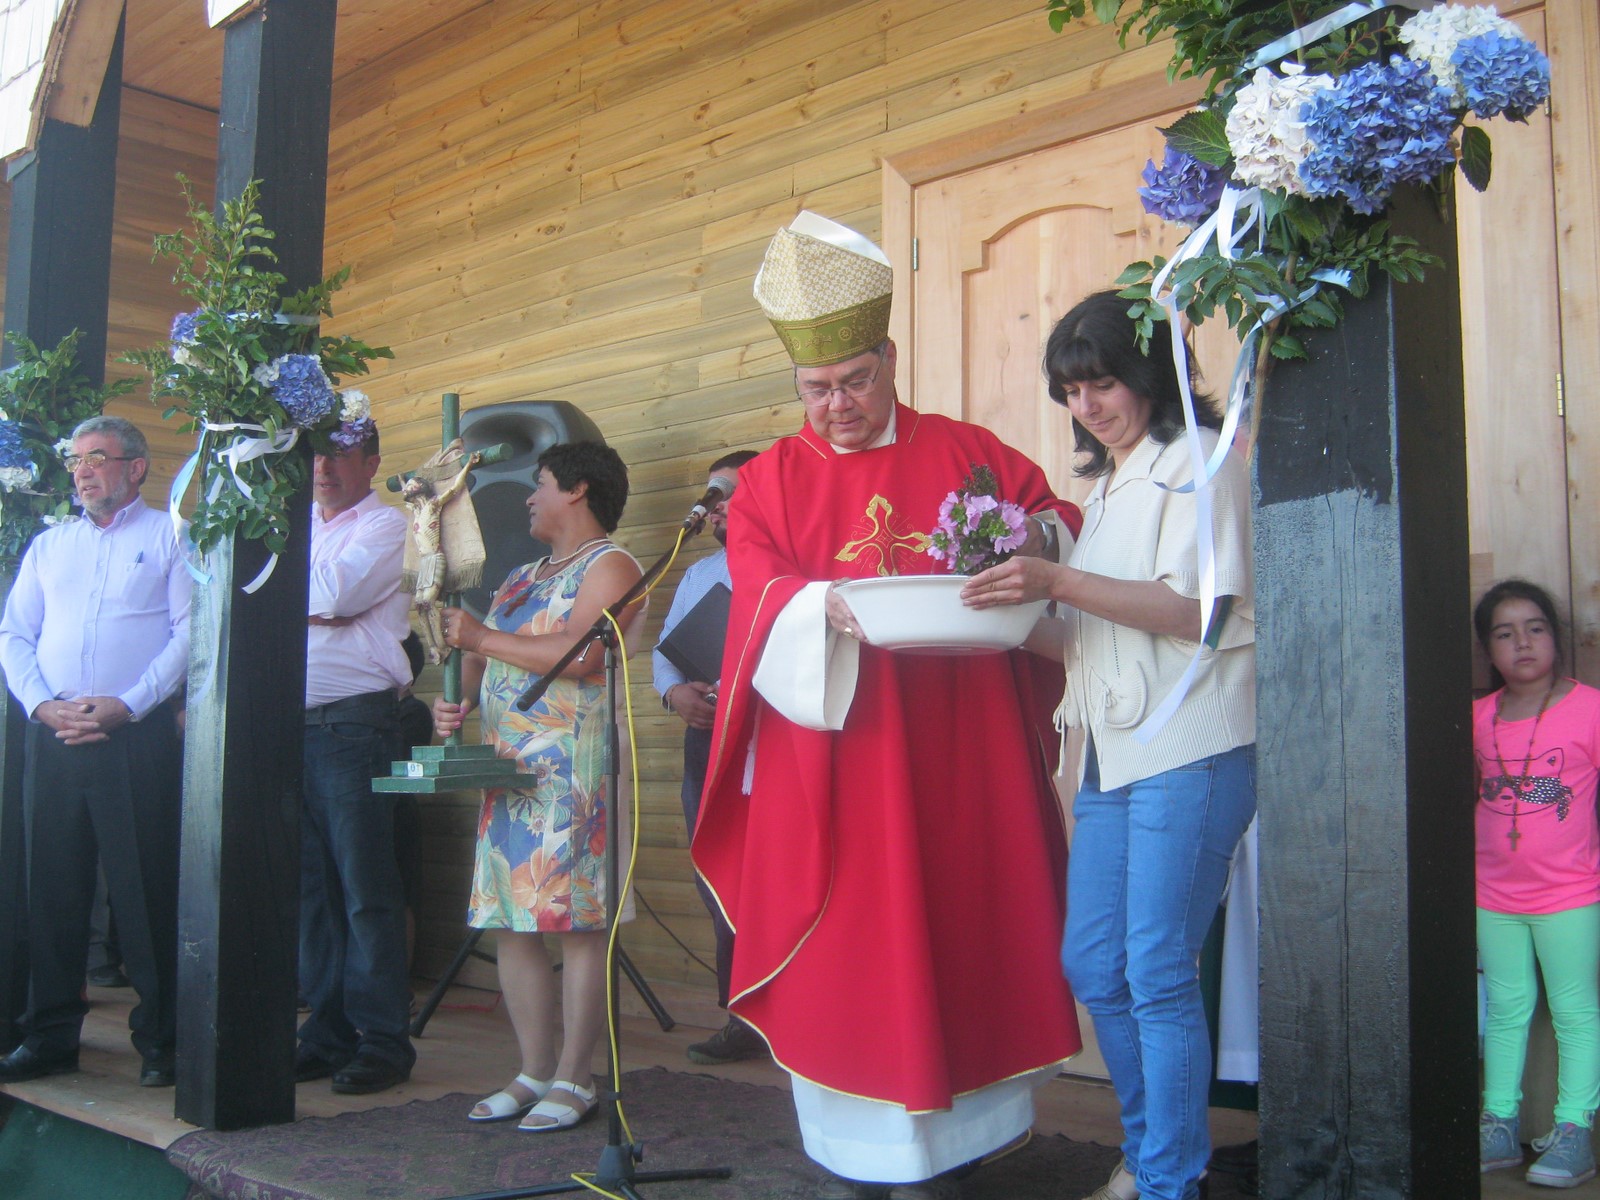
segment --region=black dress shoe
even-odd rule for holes
[[[307,1046],[301,1045],[296,1050],[293,1067],[293,1076],[296,1083],[306,1082],[331,1077],[348,1064],[351,1060],[335,1061],[329,1060]]]
[[[410,1067],[403,1067],[371,1054],[359,1054],[351,1062],[341,1068],[334,1074],[331,1087],[333,1092],[344,1094],[365,1094],[383,1091],[409,1079]]]
[[[78,1053],[76,1049],[67,1054],[37,1052],[24,1043],[0,1060],[0,1083],[11,1083],[22,1082],[57,1074],[72,1073],[78,1070]]]
[[[113,964],[109,964],[90,969],[86,976],[88,985],[109,988],[126,988],[132,985],[130,980],[121,967]]]
[[[1243,1174],[1256,1168],[1258,1160],[1258,1140],[1253,1140],[1245,1143],[1216,1147],[1211,1154],[1208,1165],[1211,1170],[1229,1174]]]
[[[175,1067],[171,1062],[161,1061],[146,1061],[139,1076],[138,1082],[140,1087],[170,1087],[175,1085]]]

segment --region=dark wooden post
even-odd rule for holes
[[[183,880],[180,896],[180,988],[177,1116],[198,1125],[224,1131],[292,1120],[299,873],[299,812],[302,763],[310,493],[304,489],[290,505],[290,543],[267,584],[251,595],[240,590],[266,561],[263,546],[239,539],[207,556],[212,581],[195,590],[184,790]],[[324,0],[268,0],[226,29],[218,153],[218,203],[238,196],[251,177],[262,180],[260,208],[289,290],[321,280],[335,6]],[[301,445],[308,473],[311,452]]]
[[[1377,284],[1338,330],[1311,339],[1312,361],[1281,366],[1265,388],[1254,470],[1259,684],[1258,749],[1261,850],[1261,1171],[1264,1197],[1474,1198],[1480,1195],[1474,1136],[1477,1109],[1469,598],[1465,432],[1455,231],[1423,194],[1406,194],[1393,204],[1395,226],[1447,260],[1420,284]]]
[[[104,381],[112,224],[120,111],[123,35],[120,23],[90,125],[82,128],[53,118],[44,119],[36,148],[12,165],[8,173],[11,190],[10,232],[6,267],[5,332],[21,332],[43,347],[52,347],[75,328],[82,331],[77,357],[84,374],[97,385]],[[27,717],[8,690],[0,688],[0,1047],[10,1048],[18,1039],[14,1025],[26,1004],[27,972],[21,800],[22,736]],[[0,601],[10,589],[9,568],[0,587]],[[7,343],[2,361],[10,366],[15,359]]]

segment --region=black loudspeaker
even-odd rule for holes
[[[504,442],[513,451],[508,458],[473,471],[471,490],[487,556],[481,586],[463,593],[463,605],[481,618],[486,611],[495,591],[511,571],[548,554],[550,548],[530,535],[526,500],[533,489],[538,455],[554,444],[577,441],[605,442],[599,430],[581,410],[567,402],[524,401],[491,405],[468,410],[461,417],[461,437],[468,452]]]

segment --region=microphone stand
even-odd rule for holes
[[[610,805],[607,814],[608,857],[606,906],[608,930],[615,932],[620,902],[620,740],[617,713],[618,628],[622,614],[630,603],[644,594],[664,572],[675,551],[668,550],[618,599],[545,675],[531,685],[514,704],[522,712],[538,700],[568,665],[583,655],[594,641],[603,644],[607,720],[604,763]],[[625,1141],[620,1109],[621,1091],[620,1054],[610,1053],[611,1088],[597,1088],[606,1105],[608,1133],[592,1183],[594,1187],[634,1200],[643,1200],[636,1183],[731,1178],[731,1168],[725,1166],[649,1172],[636,1171],[635,1164],[643,1158],[643,1145]],[[590,1190],[588,1185],[570,1179],[529,1188],[479,1193],[453,1200],[509,1200]],[[618,995],[618,965],[615,955],[607,954],[608,996]],[[607,1004],[613,1025],[608,1051],[620,1047],[620,1033],[615,1027],[615,1006]],[[703,514],[684,523],[685,538],[697,533],[705,522]],[[636,818],[634,836],[639,836]]]

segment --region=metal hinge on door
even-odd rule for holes
[[[1565,417],[1564,384],[1563,376],[1561,372],[1557,372],[1555,377],[1558,417],[1564,419]]]

